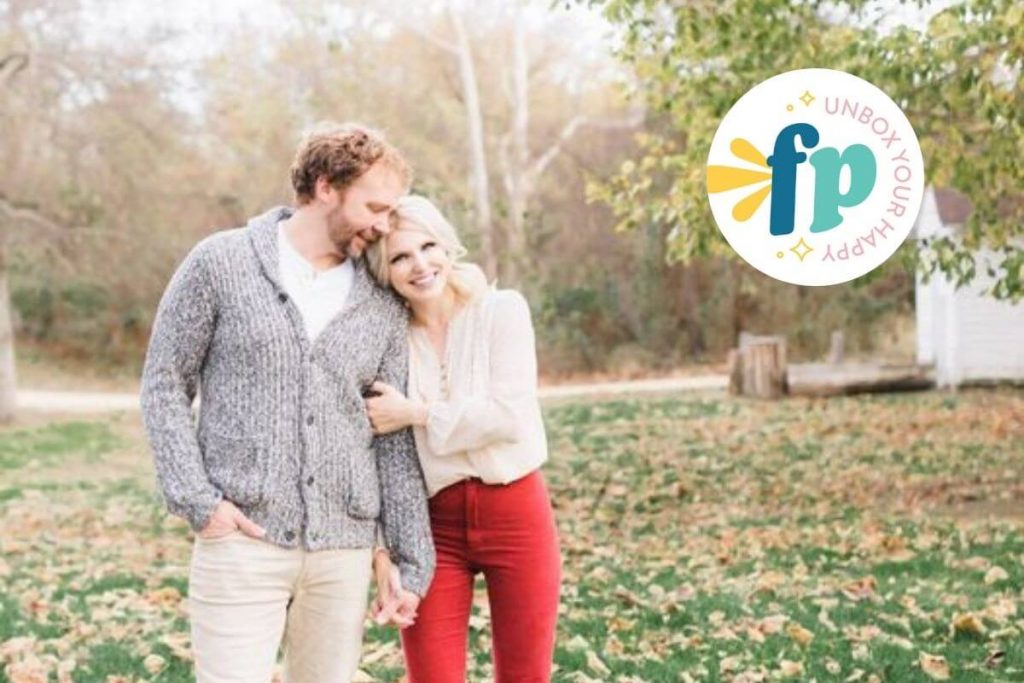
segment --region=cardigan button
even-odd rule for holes
[[[293,541],[295,537],[295,533],[290,530],[285,532],[284,536],[287,541]]]
[[[286,293],[282,292],[278,294],[278,298],[281,303],[286,303],[288,300],[288,296]]]

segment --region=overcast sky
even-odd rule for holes
[[[86,32],[99,40],[118,41],[127,36],[139,38],[155,29],[173,32],[177,36],[169,44],[177,57],[187,61],[207,56],[217,50],[220,38],[230,34],[235,27],[258,27],[269,32],[286,30],[293,17],[277,0],[183,0],[156,3],[151,0],[85,0],[88,7]],[[542,0],[531,3],[533,15],[556,12],[570,17],[574,26],[573,44],[611,48],[609,36],[611,29],[598,12],[573,0],[558,4],[554,10],[547,0]],[[901,24],[921,29],[934,13],[953,4],[957,0],[932,0],[926,8],[918,8],[916,0],[903,3],[892,0],[875,0],[869,3],[866,15],[870,18],[882,17],[881,28],[888,29]],[[344,2],[323,2],[323,8],[334,8],[329,14],[331,22],[343,30],[346,11]],[[428,3],[392,0],[389,4],[398,13],[403,13],[402,7],[421,6]]]
[[[223,39],[231,35],[234,29],[256,28],[269,35],[287,31],[295,17],[276,0],[173,0],[169,2],[154,2],[150,0],[84,0],[87,9],[83,31],[91,40],[115,44],[144,38],[153,31],[170,34],[169,39],[159,41],[162,46],[160,54],[183,68],[179,81],[180,91],[172,96],[183,108],[196,110],[198,85],[188,71],[189,67],[216,53]],[[535,21],[544,21],[544,15],[556,12],[568,18],[573,28],[572,44],[585,63],[583,78],[597,80],[591,71],[598,62],[594,55],[610,54],[613,46],[613,30],[598,12],[572,0],[552,8],[549,0],[533,0],[530,12]],[[903,24],[922,29],[934,13],[953,4],[957,0],[934,0],[923,10],[914,2],[900,3],[894,0],[875,0],[868,5],[867,19],[881,18],[880,26],[884,31]],[[340,33],[351,23],[352,5],[341,2],[324,2],[329,22]],[[421,7],[429,3],[422,1],[394,0],[384,6],[398,13],[411,6]]]

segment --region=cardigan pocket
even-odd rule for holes
[[[223,493],[225,498],[240,506],[247,507],[257,506],[265,502],[267,493],[266,450],[255,439],[210,431],[206,436],[203,455],[207,478]]]
[[[353,518],[367,520],[377,519],[380,513],[380,490],[376,462],[373,458],[360,458],[358,456],[349,458],[348,498],[347,503],[348,514]]]

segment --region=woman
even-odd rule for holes
[[[428,490],[431,524],[437,555],[437,571],[413,625],[403,628],[401,635],[410,683],[465,681],[468,628],[475,573],[482,572],[486,580],[493,632],[493,654],[496,682],[549,681],[558,609],[561,567],[556,528],[546,487],[539,468],[547,458],[547,444],[536,392],[537,376],[534,337],[528,304],[518,291],[490,289],[480,268],[458,261],[466,253],[451,225],[431,202],[417,195],[401,199],[392,218],[391,233],[368,250],[369,267],[379,281],[402,295],[411,311],[409,396],[381,383],[373,386],[378,395],[367,400],[367,412],[377,434],[412,426]],[[375,561],[387,563],[386,553],[377,553]]]

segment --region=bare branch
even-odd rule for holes
[[[415,26],[410,25],[407,28],[412,31],[432,45],[442,50],[451,54],[456,54],[457,50],[454,45],[437,37],[423,29]]]
[[[433,34],[421,27],[408,20],[398,22],[402,27],[410,31],[435,47],[451,54],[458,54],[458,49],[455,45]]]
[[[529,170],[529,177],[533,180],[541,176],[560,153],[579,128],[584,126],[604,130],[614,130],[638,128],[644,121],[644,111],[637,111],[628,117],[621,119],[593,119],[583,116],[576,116],[565,125],[553,144],[535,159]]]
[[[538,156],[531,165],[527,175],[532,178],[536,178],[543,174],[547,168],[560,152],[562,148],[581,126],[585,123],[586,119],[584,116],[576,116],[571,119],[563,128],[556,140],[545,152]]]
[[[510,163],[510,158],[511,136],[508,132],[500,136],[497,146],[498,161],[499,165],[503,170],[502,179],[506,193],[511,196],[515,190],[515,183],[511,172]]]
[[[28,236],[18,239],[18,235],[14,235],[9,243],[11,245],[24,243],[26,249],[39,249],[44,256],[63,273],[77,273],[81,268],[75,264],[53,240],[47,240],[40,244],[37,240],[33,240]]]
[[[58,237],[67,233],[67,228],[42,213],[31,204],[15,204],[0,193],[0,221],[7,223],[22,223],[27,222],[46,231],[50,237]]]
[[[13,80],[15,76],[27,67],[29,63],[29,54],[22,52],[14,52],[0,59],[0,83],[7,85]]]

